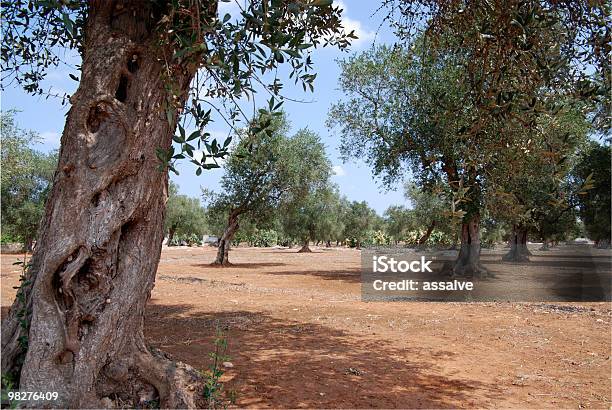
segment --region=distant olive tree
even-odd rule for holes
[[[169,185],[169,199],[168,197],[166,216],[164,222],[167,234],[167,244],[171,245],[175,235],[186,236],[196,235],[200,237],[206,232],[207,227],[206,222],[205,209],[198,198],[192,198],[185,195],[178,194],[178,186],[171,182]]]
[[[2,135],[1,154],[1,212],[2,237],[22,242],[27,249],[31,250],[32,244],[38,234],[40,222],[44,214],[44,205],[53,182],[54,171],[57,163],[57,152],[46,154],[33,149],[34,144],[40,141],[40,137],[32,131],[25,131],[18,126],[15,121],[15,111],[9,111],[0,114],[0,134]]]

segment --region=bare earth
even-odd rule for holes
[[[235,393],[237,406],[287,408],[305,407],[382,408],[412,407],[431,408],[451,407],[578,408],[610,408],[611,374],[610,350],[612,309],[610,303],[425,303],[421,302],[365,303],[360,300],[359,251],[344,249],[316,249],[313,254],[297,254],[295,249],[272,249],[238,248],[231,251],[230,259],[235,265],[229,268],[215,268],[208,265],[214,258],[215,248],[164,248],[146,320],[146,333],[150,344],[197,368],[208,368],[216,323],[226,332],[232,365],[223,377],[226,391]],[[12,264],[19,256],[3,254],[1,270],[2,304],[4,314],[14,298],[19,272]],[[523,274],[538,268],[537,264],[524,264]]]

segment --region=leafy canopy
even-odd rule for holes
[[[44,205],[53,182],[54,171],[57,163],[57,153],[44,154],[32,148],[32,144],[37,142],[41,139],[36,133],[21,129],[14,120],[15,111],[0,113],[0,132],[2,136],[1,153],[1,162],[2,168],[0,190],[2,199],[1,203],[2,227],[3,235],[7,235],[24,242],[30,242],[36,238],[40,222],[44,213]]]
[[[164,109],[172,129],[177,111],[181,113],[175,142],[179,144],[181,151],[158,149],[157,155],[163,165],[176,172],[172,162],[185,158],[194,163],[198,174],[207,169],[219,167],[217,160],[228,155],[228,143],[217,143],[205,130],[213,110],[219,112],[232,128],[238,121],[252,121],[255,113],[248,116],[239,102],[244,99],[253,100],[257,91],[269,95],[268,107],[269,111],[279,109],[284,99],[281,93],[283,85],[277,76],[280,66],[289,66],[289,78],[311,91],[317,74],[312,71],[311,51],[317,47],[332,46],[345,49],[356,36],[353,32],[346,32],[341,23],[341,9],[329,0],[303,0],[287,1],[269,0],[235,1],[240,10],[237,15],[217,15],[218,0],[149,0],[138,4],[138,8],[148,11],[143,18],[152,34],[150,40],[157,44],[161,60],[165,65],[163,72],[165,85],[170,95]],[[86,31],[96,29],[91,18],[95,11],[95,3],[76,0],[16,0],[2,3],[3,12],[1,53],[2,89],[15,81],[30,93],[43,94],[42,82],[50,68],[60,65],[66,49],[74,49],[83,57],[87,52]],[[186,107],[181,106],[176,97],[179,93],[173,81],[173,74],[193,65],[198,69]],[[118,2],[112,15],[119,15],[136,3]],[[193,155],[196,150],[204,150],[204,156]],[[190,123],[196,131],[186,133]],[[251,122],[258,129],[262,125]]]

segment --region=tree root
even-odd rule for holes
[[[141,377],[150,383],[156,388],[160,398],[160,408],[201,408],[206,406],[203,391],[204,382],[202,377],[198,371],[192,367],[182,362],[176,362],[172,360],[162,352],[157,350],[151,350],[150,354],[145,353],[137,356],[136,361],[138,368],[141,369]]]
[[[297,253],[312,253],[312,250],[308,247],[310,246],[306,245],[302,247]]]
[[[81,403],[81,407],[107,407],[111,404],[139,408],[185,408],[190,409],[207,407],[204,395],[204,380],[198,371],[185,363],[174,361],[164,353],[158,350],[150,348],[114,361],[104,367],[96,384],[96,403]]]

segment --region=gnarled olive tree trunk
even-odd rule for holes
[[[144,309],[153,287],[163,239],[163,221],[167,196],[167,173],[157,170],[156,148],[169,149],[173,132],[163,106],[168,97],[164,82],[161,48],[156,41],[154,17],[159,15],[149,1],[92,1],[89,8],[80,85],[73,97],[62,137],[59,161],[40,234],[27,277],[30,284],[24,288],[27,326],[20,326],[18,313],[25,307],[19,299],[15,301],[2,329],[2,372],[20,374],[19,389],[26,391],[52,391],[60,393],[55,402],[29,402],[26,407],[48,406],[70,408],[101,407],[101,397],[120,397],[136,406],[147,400],[159,400],[162,407],[197,407],[200,394],[197,372],[187,365],[176,363],[146,347],[143,331]],[[171,75],[178,90],[177,103],[184,102],[195,68],[182,67]],[[18,340],[27,336],[27,351]]]
[[[311,253],[312,251],[309,246],[310,239],[307,239],[303,241],[303,245],[297,253]]]
[[[239,222],[238,218],[241,213],[237,210],[231,210],[228,219],[228,223],[226,228],[221,238],[219,239],[217,255],[215,260],[211,265],[218,266],[228,266],[232,264],[229,261],[229,251],[231,246],[231,242],[235,234],[239,228]]]
[[[472,276],[481,277],[487,275],[487,270],[480,264],[480,256],[481,248],[479,224],[480,226],[480,215],[472,215],[470,219],[466,221],[462,224],[461,237],[461,245],[459,253],[453,267],[453,275],[472,277]]]
[[[527,229],[521,225],[516,225],[516,223],[513,227],[513,231],[510,240],[510,251],[502,257],[502,261],[520,262],[524,262],[529,261],[529,257],[531,254],[527,246]]]

